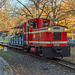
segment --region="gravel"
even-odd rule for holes
[[[50,62],[47,62],[42,59],[40,59],[36,57],[30,56],[29,54],[25,53],[16,52],[18,51],[16,49],[16,51],[10,48],[11,49],[7,49],[9,50],[5,53],[7,53],[12,56],[2,55],[1,55],[6,61],[6,62],[10,63],[9,64],[12,68],[14,72],[14,75],[75,75],[75,71],[69,70],[66,68],[61,66],[49,61]]]

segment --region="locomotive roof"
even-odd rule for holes
[[[49,20],[50,21],[49,19],[39,18],[34,18],[36,19],[31,19],[23,23],[19,25],[13,27],[10,29],[21,28],[22,28],[24,24],[25,23],[29,22],[28,21],[35,20],[41,19],[45,20]]]
[[[31,19],[28,21],[35,20],[41,19],[45,20],[49,20],[50,19],[38,18],[33,18],[35,19]]]
[[[69,28],[67,26],[55,25],[53,25],[51,26],[49,27],[58,26]]]

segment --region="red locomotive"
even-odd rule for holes
[[[24,34],[24,44],[22,44],[22,45],[26,51],[36,53],[43,56],[43,57],[47,58],[62,57],[69,57],[70,55],[70,48],[67,44],[67,28],[66,26],[62,26],[58,25],[58,22],[55,22],[54,25],[50,26],[50,20],[46,19],[38,18],[40,19],[32,19],[20,25],[23,30]]]

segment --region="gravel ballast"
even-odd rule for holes
[[[52,62],[47,62],[38,58],[28,55],[30,54],[25,53],[25,54],[21,52],[22,53],[18,52],[17,53],[17,49],[16,51],[10,48],[10,50],[9,48],[7,52],[3,52],[5,53],[4,56],[1,52],[0,55],[1,56],[8,62],[8,63],[12,68],[14,72],[14,75],[75,75],[75,71],[69,70],[66,68],[56,64]]]

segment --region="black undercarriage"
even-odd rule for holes
[[[61,57],[69,57],[70,55],[70,47],[68,46],[61,46],[57,47],[54,46],[50,47],[43,47],[42,53],[43,57],[48,58]]]
[[[61,57],[70,57],[70,46],[50,46],[52,47],[48,46],[50,47],[40,46],[42,47],[38,46],[33,46],[33,47],[37,48],[36,51],[37,49],[37,54],[42,55],[42,57],[46,58],[50,58]],[[0,45],[6,47],[4,46],[9,47],[10,47],[23,50],[24,51],[30,52],[30,47],[32,47],[32,46],[28,46],[22,45],[24,46],[12,45],[8,44],[10,45],[2,45],[2,44]]]

